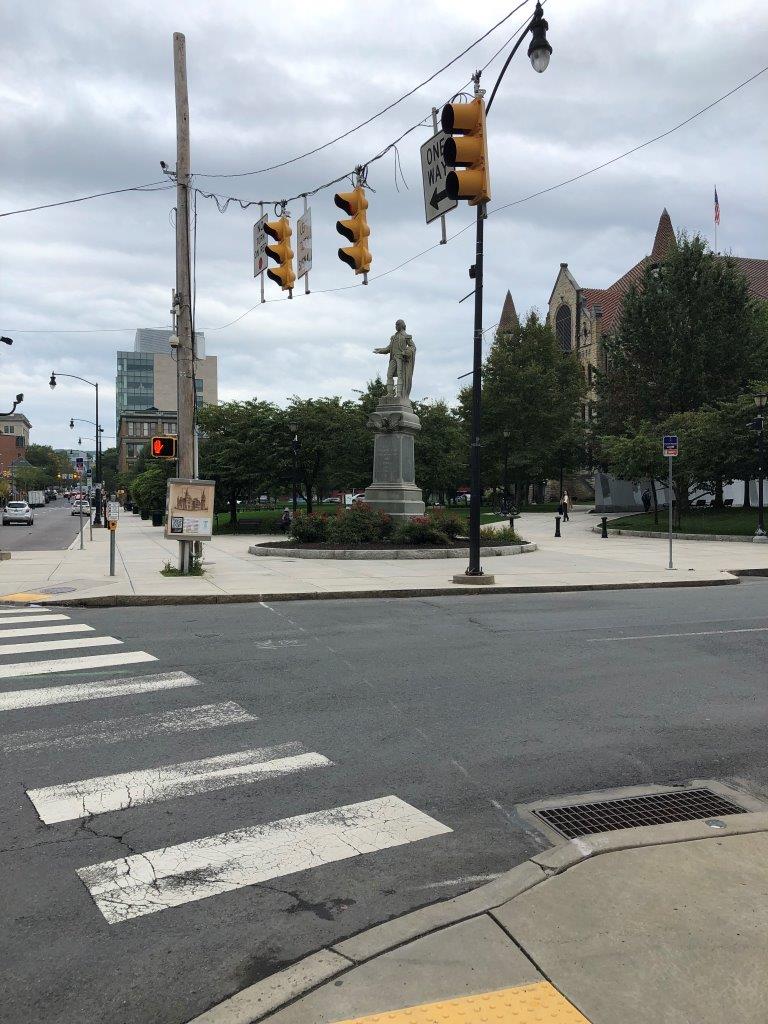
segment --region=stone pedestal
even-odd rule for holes
[[[425,509],[421,490],[415,483],[414,435],[421,429],[420,421],[414,412],[409,399],[386,396],[380,400],[376,410],[370,415],[367,426],[375,431],[373,482],[365,491],[366,500],[372,507],[380,509],[395,517],[423,516]]]

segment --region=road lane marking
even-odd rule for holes
[[[0,693],[0,712],[113,697],[195,685],[201,685],[200,681],[184,672],[169,673],[112,679],[103,681]]]
[[[113,924],[305,870],[452,832],[450,828],[396,797],[386,797],[279,820],[84,867],[76,871],[108,923]]]
[[[69,616],[62,614],[43,613],[45,614],[34,614],[22,615],[12,620],[8,620],[8,626],[15,626],[19,623],[39,623],[57,621],[69,621]],[[0,634],[3,628],[0,625]],[[29,609],[24,609],[24,611],[29,611]]]
[[[0,665],[0,679],[47,674],[70,671],[74,671],[153,661],[157,661],[156,657],[142,651],[137,651],[102,655],[95,655],[35,662],[26,662],[7,665]]]
[[[331,766],[329,759],[315,752],[306,752],[300,743],[292,742],[270,747],[245,750],[198,760],[76,781],[26,791],[44,824],[51,824],[158,802],[257,782],[315,768]]]
[[[663,634],[653,634],[619,637],[593,638],[587,640],[588,643],[599,642],[610,642],[684,637],[693,636],[703,636],[761,632],[768,632],[768,627],[754,627],[750,628],[741,628],[735,629],[686,632]]]
[[[0,657],[18,654],[96,647],[122,645],[123,641],[108,635],[107,637],[80,637],[72,639],[62,639],[6,644],[0,643]],[[0,640],[5,638],[0,632]]]
[[[47,610],[40,608],[38,609],[32,609],[28,607],[26,608],[0,608],[0,616],[6,615],[9,616],[17,616],[33,611],[43,612]]]
[[[67,726],[54,729],[38,729],[19,732],[0,738],[0,751],[7,753],[41,749],[74,749],[78,747],[103,745],[133,741],[150,737],[254,722],[259,720],[234,702],[224,702],[156,713],[152,712],[134,716],[98,720],[83,726]]]
[[[55,635],[62,634],[86,632],[94,632],[94,627],[84,624],[70,624],[65,625],[11,628],[0,629],[0,640],[4,640],[7,638],[14,638],[30,636]],[[16,625],[15,621],[12,625]]]

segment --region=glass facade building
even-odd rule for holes
[[[119,433],[120,418],[124,412],[133,412],[149,408],[154,405],[154,355],[135,352],[117,351],[116,399],[116,434]]]

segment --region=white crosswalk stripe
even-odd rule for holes
[[[56,621],[69,621],[69,616],[62,614],[54,614],[50,613],[38,614],[34,614],[20,615],[14,619],[2,620],[0,626],[4,625],[7,620],[9,626],[15,626],[20,623],[40,623]],[[24,611],[32,611],[29,609],[24,609]]]
[[[449,833],[453,830],[396,797],[385,797],[271,822],[80,868],[77,872],[107,922],[113,924],[311,868]]]
[[[64,625],[11,628],[0,628],[0,640],[11,638],[34,636],[56,635],[87,632],[93,632],[94,628],[86,624],[73,623]],[[10,623],[15,627],[19,619]]]
[[[101,681],[0,693],[0,712],[18,710],[29,708],[77,702],[150,692],[181,687],[200,685],[200,681],[184,672],[167,673],[125,678],[119,678]]]
[[[43,652],[91,647],[97,647],[122,645],[123,641],[108,635],[107,637],[95,637],[68,639],[63,639],[6,644],[0,643],[0,657],[5,657],[17,654]],[[4,639],[4,635],[0,632],[0,640]]]
[[[0,679],[49,674],[70,671],[81,671],[90,669],[157,661],[156,657],[142,651],[137,651],[102,655],[96,655],[31,662],[26,662],[7,665],[0,665]]]
[[[193,795],[256,782],[332,764],[327,758],[314,752],[306,752],[301,744],[293,742],[271,747],[245,750],[193,761],[83,780],[26,791],[43,822],[49,824],[152,803],[163,800]]]
[[[155,713],[151,712],[132,716],[99,720],[84,726],[69,726],[50,729],[37,729],[14,733],[0,738],[0,751],[8,753],[44,749],[73,749],[90,746],[106,745],[177,733],[197,731],[255,722],[259,719],[234,702],[224,702]]]
[[[47,612],[47,609],[40,607],[35,607],[25,606],[27,607],[13,608],[0,608],[0,616],[8,616],[21,615],[32,612]]]

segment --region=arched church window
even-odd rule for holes
[[[556,336],[564,353],[570,353],[572,349],[572,319],[571,310],[568,305],[563,304],[557,310],[555,322]]]

